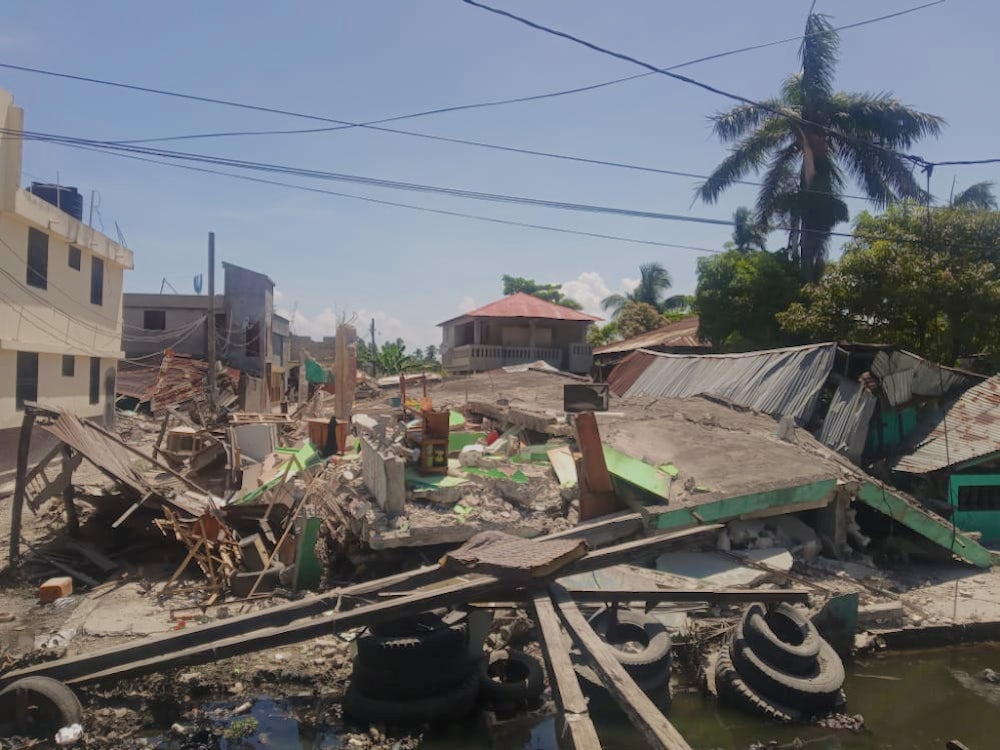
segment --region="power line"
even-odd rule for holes
[[[795,114],[697,80],[693,78],[661,68],[627,54],[612,50],[563,31],[539,23],[505,10],[499,9],[474,0],[460,0],[465,4],[511,19],[536,30],[567,40],[602,54],[640,66],[652,72],[666,76],[709,92],[762,110],[800,125],[818,129],[838,140],[851,143],[901,158],[922,167],[933,164],[919,156],[897,151],[873,142],[851,137],[818,123],[807,120]]]

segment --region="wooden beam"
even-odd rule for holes
[[[42,552],[26,541],[27,546],[31,549],[32,553],[42,559],[47,563],[60,570],[70,576],[93,588],[99,586],[101,582],[86,574],[81,572]]]
[[[570,594],[575,601],[588,603],[641,602],[684,602],[730,604],[761,602],[766,604],[786,602],[807,604],[810,592],[803,589],[765,590],[743,589],[684,590],[658,589],[660,588],[626,590],[590,589],[578,589],[570,588]]]
[[[72,473],[82,460],[82,455],[78,454],[74,455],[71,447],[63,445],[63,468],[56,480],[50,486],[55,485],[64,479],[65,485],[62,490],[62,496],[67,522],[67,529],[71,539],[79,536],[80,529],[78,516],[74,502],[74,488],[72,482]]]
[[[18,450],[16,462],[15,488],[12,503],[8,562],[10,566],[15,566],[20,557],[21,524],[26,491],[27,465],[30,448],[31,435],[35,420],[35,411],[25,408],[18,443]]]
[[[611,651],[613,647],[602,641],[589,625],[565,588],[557,584],[552,584],[549,589],[556,608],[562,621],[581,649],[584,656],[603,682],[608,691],[651,747],[655,750],[691,750],[690,745],[634,681]]]
[[[644,537],[631,541],[594,551],[559,572],[560,577],[574,573],[587,572],[633,559],[656,550],[659,546],[668,542],[686,539],[723,528],[720,524],[711,524],[667,533]]]
[[[582,692],[571,661],[567,652],[558,618],[547,592],[543,590],[532,593],[535,618],[540,630],[542,650],[548,672],[550,687],[563,715],[566,730],[574,750],[600,750],[601,745],[588,710],[588,703]]]
[[[578,471],[580,506],[580,520],[587,520],[611,513],[618,509],[619,505],[605,458],[596,418],[593,412],[583,412],[575,416],[574,421],[577,442],[581,455]]]

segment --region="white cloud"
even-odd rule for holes
[[[463,297],[459,304],[458,309],[460,313],[466,313],[476,308],[477,306],[473,297],[468,295]]]
[[[284,297],[283,293],[280,289],[276,288],[273,291],[273,303],[275,306],[279,305],[282,301]]]
[[[580,303],[586,313],[598,316],[603,316],[603,311],[600,302],[612,292],[598,272],[583,272],[576,279],[561,283],[561,292],[566,296]]]
[[[307,315],[297,309],[293,319],[289,310],[280,308],[277,313],[291,320],[291,329],[295,335],[306,335],[315,340],[335,335],[337,325],[340,320],[353,324],[356,328],[359,336],[368,341],[370,337],[370,320],[375,319],[376,340],[379,344],[401,338],[406,342],[408,352],[431,343],[440,344],[440,333],[431,326],[423,324],[419,321],[403,320],[383,311],[374,311],[363,309],[344,314],[328,306],[315,315]]]
[[[640,280],[638,279],[625,278],[620,281],[619,288],[619,292],[623,294],[627,294],[633,291],[638,287]]]

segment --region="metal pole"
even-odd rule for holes
[[[376,364],[377,352],[375,338],[375,319],[372,317],[370,326],[371,342],[372,372],[373,377],[377,376],[377,369]]]
[[[208,337],[207,342],[209,403],[214,411],[216,405],[216,341],[217,333],[215,321],[215,237],[214,232],[209,232],[208,239],[208,318],[207,325]]]

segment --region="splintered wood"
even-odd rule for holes
[[[230,529],[215,516],[207,514],[195,519],[182,519],[164,505],[165,519],[157,519],[156,524],[164,534],[171,534],[188,548],[188,554],[162,589],[163,594],[180,592],[190,590],[203,592],[209,596],[203,604],[210,605],[228,589],[229,579],[239,568],[239,547]],[[186,589],[178,585],[178,581],[191,562],[195,562],[207,578],[207,583]]]

